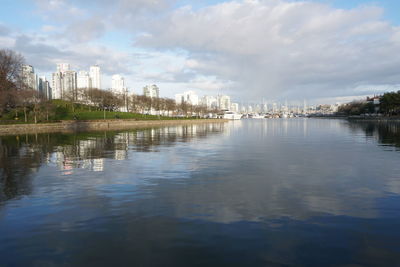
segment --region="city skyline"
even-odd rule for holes
[[[55,64],[66,61],[77,70],[88,70],[93,65],[101,66],[104,77],[104,88],[111,88],[112,75],[119,74],[125,78],[125,84],[137,91],[149,84],[156,84],[161,88],[164,96],[172,98],[176,94],[191,90],[203,95],[230,95],[236,101],[251,102],[263,96],[278,101],[305,99],[311,102],[342,102],[400,88],[400,75],[397,70],[400,65],[400,57],[396,52],[400,47],[400,34],[398,13],[400,5],[394,1],[297,1],[207,1],[200,3],[189,1],[116,1],[112,3],[103,2],[92,10],[90,2],[53,0],[21,1],[6,1],[0,21],[0,46],[20,52],[40,75],[44,75],[50,80]]]

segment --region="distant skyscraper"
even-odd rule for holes
[[[70,64],[66,63],[58,63],[57,66],[57,72],[62,72],[69,71],[70,69]]]
[[[239,112],[239,104],[237,103],[231,103],[231,107],[230,110],[234,112]]]
[[[77,73],[74,71],[65,71],[63,74],[63,99],[76,100],[77,94]]]
[[[216,97],[214,96],[203,96],[201,100],[201,104],[205,106],[209,109],[213,109],[218,108],[218,102]]]
[[[175,101],[177,105],[178,105],[182,104],[185,100],[184,99],[184,95],[182,94],[175,94]]]
[[[148,85],[143,88],[143,95],[145,95],[145,96],[153,98],[153,97],[158,98],[159,96],[159,88],[155,85]]]
[[[101,89],[101,80],[100,67],[97,65],[95,65],[90,67],[90,76],[93,88]]]
[[[220,110],[229,110],[231,106],[231,101],[229,96],[225,95],[219,95],[218,98],[218,106]]]
[[[199,98],[197,94],[195,92],[191,91],[187,91],[182,94],[176,94],[175,96],[175,100],[177,104],[181,104],[183,102],[193,105],[198,105],[199,103]]]
[[[81,89],[85,89],[90,88],[92,87],[91,83],[91,79],[89,73],[90,72],[84,71],[79,71],[77,75],[77,88]]]
[[[52,99],[52,89],[50,85],[49,80],[48,82],[45,76],[43,76],[38,79],[38,88],[39,94],[47,99]]]
[[[55,99],[67,99],[72,100],[72,99],[76,100],[77,96],[77,75],[75,71],[71,71],[69,64],[65,63],[60,63],[62,64],[57,64],[57,72],[52,74],[52,87],[53,91],[52,98]]]
[[[120,75],[113,75],[112,78],[112,86],[111,88],[114,93],[121,94],[125,94],[127,93],[127,89],[125,86],[125,78]]]
[[[30,65],[22,65],[22,79],[25,86],[30,89],[37,90],[37,77],[34,71],[34,68]]]

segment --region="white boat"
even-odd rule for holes
[[[261,115],[257,113],[253,114],[251,118],[256,119],[264,119],[264,116]]]
[[[223,119],[236,120],[240,120],[242,116],[242,115],[232,111],[226,111],[223,116]]]

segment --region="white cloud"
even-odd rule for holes
[[[400,80],[400,73],[396,70],[400,67],[399,42],[399,30],[381,19],[383,9],[376,7],[361,7],[350,10],[336,9],[328,5],[309,2],[265,1],[245,1],[243,2],[227,2],[197,10],[187,7],[177,10],[148,30],[149,34],[140,36],[137,41],[138,45],[160,49],[179,48],[187,50],[191,58],[197,64],[190,66],[205,76],[215,75],[219,79],[236,82],[236,92],[246,92],[250,97],[265,96],[292,98],[304,97],[349,95],[356,86],[390,84]]]
[[[201,8],[183,7],[176,9],[176,0],[118,0],[114,1],[100,0],[75,1],[57,0],[35,0],[38,8],[36,12],[44,22],[40,32],[14,32],[0,24],[0,44],[21,51],[30,62],[43,72],[53,70],[58,61],[69,61],[77,70],[96,63],[101,65],[106,74],[121,73],[135,85],[149,83],[167,84],[168,88],[193,89],[201,93],[228,93],[244,101],[261,99],[306,99],[372,94],[381,88],[395,88],[400,80],[400,56],[398,52],[400,47],[400,29],[382,19],[384,10],[375,6],[363,6],[349,10],[333,8],[329,5],[309,1],[259,0],[230,1]],[[135,47],[128,46],[134,39]]]

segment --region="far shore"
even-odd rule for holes
[[[12,124],[0,125],[0,136],[11,135],[45,133],[58,133],[56,132],[65,133],[91,131],[116,130],[122,130],[151,127],[194,124],[211,123],[221,123],[228,122],[228,120],[222,119],[197,119],[175,120],[134,120],[130,119],[118,120],[98,120],[76,121],[64,121],[53,123],[22,124]]]

